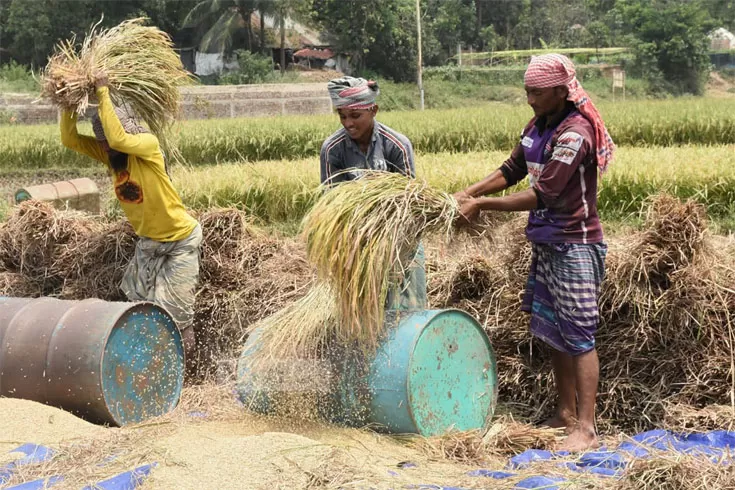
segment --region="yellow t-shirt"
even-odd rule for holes
[[[108,165],[113,174],[115,192],[123,210],[138,236],[145,237],[162,242],[177,241],[188,237],[197,225],[196,220],[186,212],[180,197],[173,187],[165,170],[165,166],[159,143],[156,137],[149,133],[127,134],[116,115],[107,87],[102,87],[96,90],[99,101],[98,112],[108,144],[113,149],[128,155],[127,162],[127,170],[120,172],[113,172],[107,154],[96,139],[78,134],[76,126],[77,120],[76,113],[64,111],[61,118],[61,139],[64,146],[95,159]]]

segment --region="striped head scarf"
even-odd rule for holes
[[[577,79],[574,65],[570,59],[563,55],[557,54],[549,54],[532,57],[524,77],[525,86],[536,88],[549,88],[559,86],[567,86],[569,93],[567,99],[573,103],[577,109],[592,125],[595,131],[597,147],[597,161],[600,174],[603,174],[612,160],[615,149],[615,145],[606,128],[601,116],[589,97]]]
[[[148,133],[149,131],[139,123],[133,114],[132,110],[126,106],[116,106],[114,110],[126,133],[131,134]],[[92,118],[92,126],[95,137],[98,141],[106,141],[106,137],[104,133],[103,127],[98,114],[96,112]]]
[[[376,104],[376,99],[379,94],[379,88],[377,82],[373,81],[369,81],[362,78],[355,78],[348,76],[331,80],[328,84],[328,91],[334,108],[339,109],[343,108],[348,109],[372,109]]]

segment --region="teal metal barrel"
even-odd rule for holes
[[[184,354],[181,336],[175,322],[165,309],[149,302],[130,303],[110,302],[94,299],[79,301],[64,301],[51,298],[28,299],[0,297],[0,396],[28,399],[62,408],[93,422],[120,426],[141,421],[169,412],[177,405],[182,390],[184,374]]]
[[[416,433],[426,436],[441,434],[451,430],[469,430],[483,427],[494,413],[498,392],[496,359],[489,340],[479,324],[469,315],[459,310],[426,310],[396,315],[391,321],[394,325],[371,359],[353,349],[347,356],[338,356],[336,370],[342,373],[334,393],[336,406],[330,408],[327,415],[330,420],[354,426],[374,425],[395,433]]]
[[[266,414],[270,412],[272,405],[270,393],[274,386],[268,384],[267,380],[260,379],[257,373],[251,372],[251,368],[248,361],[257,351],[260,347],[259,338],[261,329],[257,329],[249,335],[242,352],[237,367],[237,384],[236,388],[241,401],[248,409],[257,413]]]

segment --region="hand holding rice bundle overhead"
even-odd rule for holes
[[[106,77],[109,82],[110,98],[118,105],[126,105],[147,124],[152,133],[156,135],[169,158],[179,159],[171,138],[171,129],[180,111],[180,96],[179,87],[191,82],[191,75],[185,70],[169,36],[154,26],[144,26],[144,17],[125,21],[113,28],[96,31],[96,24],[79,46],[74,38],[60,42],[41,75],[42,96],[60,108],[82,115],[95,100],[96,90],[95,83],[100,76]]]
[[[120,286],[129,301],[151,301],[163,306],[171,313],[182,333],[187,357],[193,355],[195,343],[193,328],[195,291],[198,280],[202,231],[198,221],[188,213],[169,176],[164,154],[175,157],[169,132],[179,107],[179,85],[189,79],[167,35],[156,28],[143,26],[142,19],[132,19],[108,30],[89,34],[77,52],[73,40],[61,44],[43,73],[43,94],[62,109],[60,124],[62,145],[105,164],[111,176],[115,194],[123,211],[139,239]],[[94,137],[78,134],[77,116],[86,112],[92,96],[99,105],[91,120]],[[149,130],[138,121],[139,116],[148,124]]]

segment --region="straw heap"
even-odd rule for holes
[[[81,46],[77,46],[75,37],[59,43],[41,75],[42,97],[48,98],[52,103],[66,110],[73,110],[80,114],[85,113],[95,92],[95,79],[100,73],[108,76],[111,98],[117,104],[127,103],[139,117],[143,119],[158,138],[164,151],[169,158],[179,159],[179,155],[171,139],[172,125],[179,113],[180,103],[179,86],[189,83],[190,77],[173,48],[172,41],[167,34],[155,27],[143,25],[145,17],[125,21],[113,28],[96,31],[99,23],[93,26]]]

